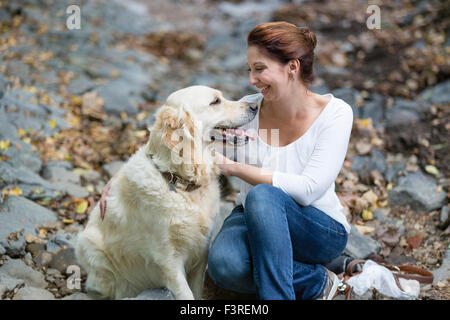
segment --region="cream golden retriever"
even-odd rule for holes
[[[201,299],[208,250],[220,202],[220,192],[217,177],[219,171],[213,155],[213,137],[221,136],[216,129],[236,128],[252,120],[255,116],[257,106],[244,102],[230,101],[224,98],[220,91],[204,86],[192,86],[172,93],[155,114],[155,121],[150,130],[150,140],[128,160],[111,181],[111,187],[108,194],[105,216],[101,216],[99,204],[92,210],[86,228],[77,236],[76,253],[78,261],[88,274],[86,285],[87,292],[97,298],[118,299],[135,296],[147,288],[167,287],[177,299]]]

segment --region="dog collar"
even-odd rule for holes
[[[173,173],[168,171],[162,172],[157,164],[153,161],[154,164],[156,168],[162,175],[166,180],[168,182],[170,190],[176,192],[176,186],[178,182],[184,186],[184,191],[190,192],[200,188],[200,185],[196,185],[196,184],[188,180],[186,180],[177,175]],[[149,154],[150,159],[154,160],[153,159],[153,154]]]

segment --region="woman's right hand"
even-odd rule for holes
[[[105,213],[106,209],[106,198],[108,195],[109,189],[110,191],[111,183],[112,179],[110,180],[109,180],[105,187],[102,190],[100,202],[100,208],[101,220],[105,219],[104,218]]]

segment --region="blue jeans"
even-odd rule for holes
[[[316,299],[322,296],[328,277],[326,269],[323,265],[337,257],[342,253],[346,246],[348,235],[343,225],[319,210],[311,206],[301,206],[280,189],[271,185],[260,184],[252,188],[246,197],[245,212],[242,205],[236,206],[225,220],[221,229],[211,246],[208,258],[208,272],[211,279],[220,287],[243,293],[257,293],[260,299],[276,300],[281,299]]]

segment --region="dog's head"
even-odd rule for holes
[[[242,144],[248,142],[248,137],[241,132],[233,131],[232,129],[239,127],[254,119],[257,112],[257,105],[252,103],[227,100],[219,90],[204,86],[192,86],[177,91],[169,95],[165,103],[158,111],[155,116],[156,120],[154,126],[149,131],[160,131],[162,143],[173,151],[177,151],[184,152],[180,148],[184,149],[193,144],[202,144],[202,146],[192,145],[197,150],[202,149],[221,135],[224,135],[224,129],[229,134],[232,132],[236,133],[232,140],[237,144]]]
[[[206,86],[192,86],[177,91],[169,95],[164,105],[157,110],[154,123],[150,130],[149,152],[156,154],[159,159],[158,164],[171,171],[175,170],[186,177],[200,176],[199,171],[209,171],[214,166],[211,146],[216,137],[225,135],[223,130],[234,133],[233,129],[241,126],[254,119],[257,112],[257,105],[246,102],[231,101],[226,99],[220,91]],[[232,139],[239,144],[246,143],[249,139],[243,134],[237,135]]]

